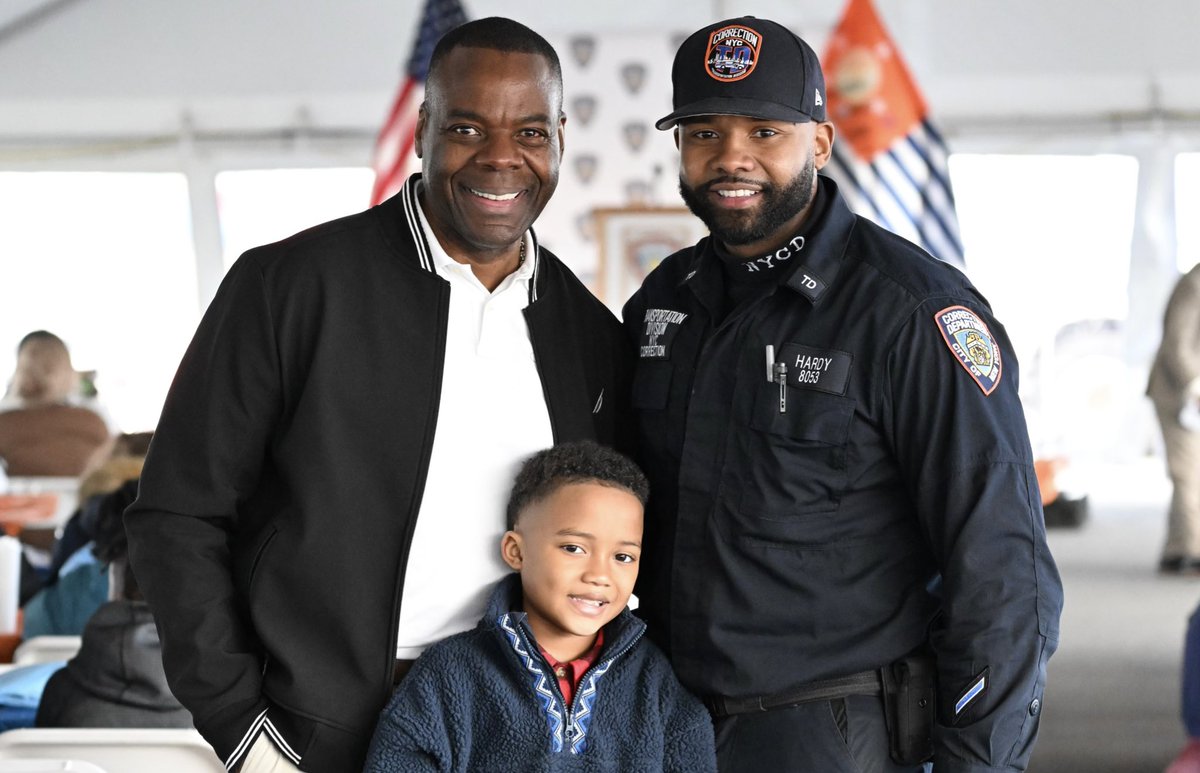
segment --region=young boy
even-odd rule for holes
[[[528,458],[519,472],[507,507],[508,529],[501,541],[502,559],[517,572],[498,583],[479,626],[430,647],[417,661],[382,714],[369,750],[365,773],[428,771],[471,773],[483,771],[655,771],[701,773],[716,771],[712,723],[704,707],[677,682],[663,653],[643,637],[645,625],[625,609],[637,575],[647,483],[639,468],[620,454],[588,441],[557,446]]]

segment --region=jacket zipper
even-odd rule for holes
[[[579,688],[595,670],[606,664],[614,662],[625,654],[641,639],[645,632],[644,627],[633,636],[629,642],[618,651],[609,657],[594,664],[586,670],[578,681],[575,695],[569,707],[559,686],[557,678],[551,670],[550,674],[556,695],[564,711],[564,748],[563,753],[572,753],[572,743],[576,734],[575,719],[581,694]],[[526,632],[524,623],[518,627],[526,648],[531,652],[537,652],[543,665],[549,667],[539,648],[535,646],[533,640]]]

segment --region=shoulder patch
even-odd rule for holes
[[[948,347],[957,360],[978,385],[985,395],[990,395],[1000,382],[1002,371],[1001,352],[987,326],[977,314],[964,306],[956,305],[941,310],[934,314],[934,319]]]

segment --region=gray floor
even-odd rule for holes
[[[1051,661],[1040,737],[1029,770],[1033,773],[1160,773],[1185,740],[1179,716],[1179,685],[1183,637],[1187,619],[1200,600],[1200,578],[1167,578],[1154,572],[1164,531],[1164,513],[1170,490],[1158,462],[1151,461],[1106,470],[1092,480],[1090,521],[1080,530],[1051,530],[1049,542],[1063,578],[1066,598],[1060,649]]]

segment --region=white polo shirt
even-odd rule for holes
[[[492,585],[510,570],[500,558],[500,540],[505,530],[505,507],[514,477],[523,459],[553,444],[552,429],[523,310],[528,304],[537,258],[529,233],[525,237],[527,260],[491,293],[474,275],[470,266],[453,260],[437,241],[421,208],[420,221],[428,242],[436,272],[450,283],[450,303],[439,410],[429,469],[409,555],[401,604],[397,658],[414,659],[429,645],[445,637],[474,627],[482,614]]]

